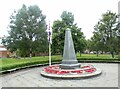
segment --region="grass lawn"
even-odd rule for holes
[[[115,58],[112,58],[111,54],[100,54],[99,53],[98,58],[96,54],[81,54],[81,57],[80,54],[77,54],[77,58],[92,58],[105,59],[115,59],[119,56],[117,55],[115,55]]]
[[[49,60],[48,56],[42,56],[38,57],[32,57],[32,59],[28,58],[23,59],[25,58],[18,59],[14,58],[4,58],[0,59],[0,69],[3,70],[1,71],[15,68],[21,67],[37,64],[48,63],[48,58]],[[97,58],[96,54],[82,54],[80,57],[80,54],[77,54],[77,59],[80,60],[109,60],[107,59],[112,60],[119,60],[116,58],[112,59],[110,54],[100,54]],[[55,55],[57,56],[52,56],[52,62],[62,61],[60,60],[62,60],[62,56],[60,55]]]

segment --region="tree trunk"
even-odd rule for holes
[[[114,58],[114,52],[111,52],[112,58]]]
[[[81,56],[81,51],[80,53],[80,58]]]
[[[61,51],[61,54],[63,58],[63,51]]]
[[[32,58],[32,49],[30,47],[30,53],[29,57]]]
[[[120,51],[118,54],[118,59],[120,59]]]
[[[98,56],[98,50],[97,52],[97,58]]]
[[[102,53],[103,55],[103,50]]]

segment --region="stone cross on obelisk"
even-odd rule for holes
[[[78,62],[76,58],[74,47],[74,46],[71,33],[71,29],[67,28],[65,34],[64,48],[63,57],[62,64],[60,64],[60,68],[65,69],[73,69],[80,68],[80,64]]]

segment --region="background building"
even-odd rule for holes
[[[7,48],[2,45],[0,45],[0,58],[4,58],[9,57],[10,53],[11,54],[7,49]]]

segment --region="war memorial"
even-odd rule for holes
[[[62,78],[72,78],[87,77],[96,75],[101,74],[102,71],[100,69],[96,68],[92,65],[84,65],[84,66],[81,64],[79,64],[76,58],[74,47],[72,38],[71,34],[71,30],[68,28],[67,27],[65,35],[64,50],[62,63],[58,65],[52,65],[45,68],[41,71],[41,75],[49,77],[52,77],[57,78],[55,77],[59,78],[57,77]]]
[[[117,63],[79,63],[76,57],[74,47],[72,38],[71,33],[71,29],[67,28],[66,30],[64,43],[64,47],[63,58],[61,64],[55,64],[48,66],[43,66],[21,70],[10,73],[3,75],[0,76],[0,77],[2,81],[0,81],[0,86],[4,88],[4,87],[105,87],[103,88],[108,87],[107,89],[115,89],[113,88],[118,89],[119,83],[118,75],[119,77],[118,70],[119,64]],[[120,1],[119,4],[118,9],[119,23],[120,21]],[[7,88],[9,89],[11,88]]]

